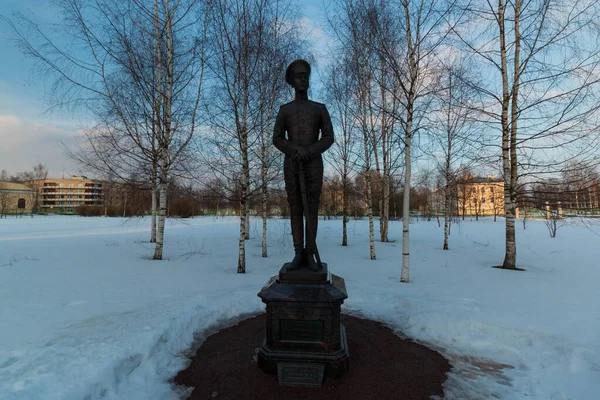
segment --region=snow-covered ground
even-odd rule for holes
[[[292,254],[288,220],[270,220],[269,258],[261,258],[259,220],[254,220],[251,239],[247,244],[247,274],[236,274],[239,225],[236,219],[208,217],[167,222],[165,261],[152,261],[148,219],[40,217],[0,220],[0,399],[179,399],[183,390],[173,387],[168,380],[187,365],[185,355],[192,344],[212,330],[265,310],[256,293]],[[528,270],[515,272],[489,268],[503,261],[504,222],[487,219],[453,226],[450,251],[441,251],[442,231],[435,221],[419,221],[411,225],[411,284],[400,284],[401,222],[390,222],[390,243],[376,243],[377,261],[369,261],[367,220],[349,222],[349,247],[341,247],[341,220],[319,222],[319,249],[332,272],[345,278],[349,296],[343,307],[344,312],[382,321],[401,333],[438,349],[455,365],[446,385],[447,399],[595,399],[600,394],[600,224],[573,221],[559,230],[556,238],[550,238],[542,221],[530,221],[526,230],[517,225],[519,265]]]

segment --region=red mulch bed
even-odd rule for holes
[[[224,329],[206,339],[191,361],[191,365],[174,378],[175,384],[195,387],[189,399],[239,399],[282,400],[307,399],[313,400],[332,399],[348,400],[357,399],[363,400],[374,399],[380,400],[391,399],[397,400],[428,399],[433,395],[443,396],[442,385],[450,368],[448,361],[437,352],[411,341],[401,339],[388,328],[377,322],[341,314],[341,321],[346,327],[350,357],[350,373],[337,380],[326,378],[322,388],[279,387],[277,376],[265,374],[254,360],[255,350],[263,341],[266,327],[265,314],[245,320],[232,327]]]

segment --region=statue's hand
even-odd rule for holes
[[[302,161],[302,157],[300,155],[298,151],[295,151],[291,156],[291,160],[296,163],[300,162]]]
[[[296,152],[296,153],[301,160],[305,162],[310,161],[311,157],[311,155],[309,151],[307,149],[303,148],[299,148]]]

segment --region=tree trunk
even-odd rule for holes
[[[239,250],[237,273],[245,273],[246,266],[245,259],[245,242],[249,232],[247,217],[248,219],[248,203],[249,170],[248,151],[248,140],[245,120],[242,123],[242,131],[240,134],[240,141],[242,156],[241,186],[240,191],[241,195],[240,202],[240,227]]]
[[[379,191],[379,214],[380,236],[380,240],[381,242],[385,242],[384,235],[384,212],[383,201],[384,203],[383,197],[384,199],[383,192],[383,184],[381,184],[381,187]],[[383,180],[381,174],[378,174],[379,178],[380,177],[379,181],[382,182]]]
[[[403,207],[403,218],[402,259],[401,282],[409,282],[410,261],[409,254],[409,234],[410,212],[410,189],[411,167],[411,159],[410,155],[411,137],[412,109],[409,109],[409,117],[407,118],[405,142],[405,177],[404,184]]]
[[[381,101],[383,110],[382,115],[381,137],[382,159],[382,184],[380,208],[380,236],[381,242],[388,242],[389,201],[389,160],[388,131],[390,128],[386,116],[386,112],[388,112],[388,106],[385,95],[386,91],[382,84],[380,88],[381,96]],[[380,61],[382,68],[382,73],[385,74],[385,60],[380,57]]]
[[[262,224],[263,222],[262,231],[262,257],[267,257],[267,202],[268,198],[267,187],[267,173],[266,156],[267,158],[266,150],[266,146],[263,144],[261,151],[262,153],[262,164],[261,168],[262,182]]]
[[[364,148],[365,156],[365,164],[366,162],[365,171],[366,193],[367,212],[369,223],[369,233],[370,255],[370,260],[376,260],[375,246],[374,239],[374,227],[372,203],[371,169],[370,168],[369,139],[366,124],[364,124],[363,129]],[[363,104],[364,117],[366,117],[366,108]]]
[[[405,12],[406,30],[407,44],[409,60],[410,82],[409,92],[407,94],[407,116],[405,130],[405,176],[404,187],[403,210],[403,232],[402,257],[401,282],[409,282],[410,261],[409,254],[409,247],[410,201],[411,165],[411,143],[414,101],[417,72],[417,66],[415,58],[415,54],[412,42],[410,20],[410,16],[407,1],[403,3]]]
[[[389,188],[390,182],[389,175],[389,171],[386,171],[386,168],[384,166],[384,177],[383,182],[384,186],[383,195],[383,219],[381,239],[382,242],[388,242],[389,240],[388,234],[389,224],[389,216],[390,196],[390,192]],[[384,164],[386,163],[386,159],[384,156]]]
[[[245,207],[245,196],[243,196],[240,202],[241,209],[240,224],[239,252],[238,258],[238,262],[237,273],[245,273],[245,229],[246,217],[244,209]]]
[[[450,192],[448,182],[446,185],[444,204],[444,237],[443,250],[449,250],[448,239],[449,235],[450,215]]]
[[[342,183],[343,203],[343,229],[342,246],[347,246],[347,232],[348,210],[348,180],[346,168],[344,168],[344,174]]]
[[[160,148],[159,206],[155,252],[153,259],[158,260],[162,260],[163,255],[164,233],[167,205],[168,176],[169,164],[169,145],[171,138],[172,103],[173,93],[174,68],[171,17],[169,9],[169,2],[165,1],[166,27],[167,80],[164,96],[164,118],[162,122],[160,130],[162,134],[159,140]]]
[[[245,273],[245,267],[246,269],[245,260],[245,251],[246,219],[246,197],[243,193],[240,202],[240,226],[239,249],[238,262],[237,273]]]
[[[151,213],[151,234],[150,243],[156,243],[156,234],[157,229],[156,225],[157,213],[157,207],[158,203],[157,199],[158,193],[156,174],[156,167],[153,167],[152,178],[151,186],[152,184],[151,193],[152,208]]]
[[[157,227],[157,207],[158,203],[157,198],[159,193],[155,179],[152,184],[153,186],[151,191],[152,201],[151,227],[151,236],[150,243],[156,243]]]
[[[248,194],[249,188],[247,188],[245,197],[246,197],[245,211],[245,215],[244,236],[244,240],[249,240],[250,238],[250,233],[249,235],[250,229],[250,225],[249,204],[249,200],[248,202],[249,196]]]
[[[152,145],[157,147],[157,134],[159,136],[162,128],[161,121],[161,109],[162,99],[161,95],[162,85],[162,65],[161,42],[159,23],[159,19],[158,0],[154,0],[154,5],[155,41],[156,39],[157,72],[156,79],[158,84],[154,89],[154,103],[153,118],[154,116],[153,126]],[[156,243],[157,238],[157,211],[159,191],[157,175],[158,171],[158,166],[159,160],[152,157],[152,205],[151,228],[151,234],[150,243]]]
[[[501,120],[502,126],[502,148],[503,172],[505,185],[504,194],[506,234],[505,253],[503,268],[516,269],[515,217],[514,212],[515,206],[514,197],[516,186],[516,156],[517,104],[519,73],[519,49],[520,45],[519,20],[520,5],[518,0],[515,3],[515,49],[514,64],[515,68],[512,95],[512,108],[511,112],[512,126],[509,127],[508,110],[511,99],[509,88],[506,43],[504,22],[505,18],[505,7],[503,0],[499,0],[499,11],[498,20],[500,33],[501,66],[503,87],[502,110]]]
[[[369,222],[369,231],[370,253],[370,260],[376,260],[375,246],[374,239],[374,226],[372,204],[372,192],[370,171],[367,171],[366,177],[367,205],[367,210]]]
[[[157,228],[156,243],[155,252],[153,258],[155,260],[162,260],[163,258],[164,230],[165,226],[167,202],[167,182],[166,165],[166,161],[161,161],[161,169],[159,181],[159,202]]]

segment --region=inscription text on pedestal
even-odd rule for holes
[[[320,387],[323,381],[325,366],[324,364],[292,363],[278,363],[277,368],[279,384],[286,386]]]
[[[322,342],[324,336],[323,332],[324,330],[323,321],[319,320],[296,320],[282,319],[280,322],[280,340],[285,341],[297,341],[318,342]]]

